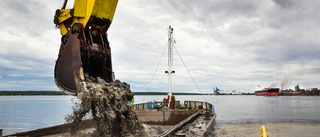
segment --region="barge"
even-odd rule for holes
[[[137,115],[138,118],[141,122],[151,126],[163,128],[161,129],[165,131],[158,135],[162,137],[175,136],[210,136],[212,131],[216,116],[213,105],[209,103],[205,102],[197,101],[184,101],[184,103],[180,104],[180,101],[174,101],[174,99],[172,103],[173,108],[168,108],[164,102],[151,102],[139,104],[132,105],[133,110]]]
[[[213,105],[207,102],[195,101],[185,101],[182,103],[176,100],[175,96],[173,96],[171,91],[172,85],[172,75],[176,72],[172,70],[173,58],[173,42],[174,44],[173,35],[173,29],[169,25],[168,34],[168,70],[164,72],[168,75],[168,91],[167,98],[164,98],[162,102],[150,102],[139,104],[133,105],[133,111],[135,111],[139,120],[144,123],[151,125],[173,125],[172,127],[161,134],[160,136],[205,136],[209,135],[213,128],[213,124],[216,116]],[[193,130],[193,132],[189,132]]]
[[[162,102],[148,102],[139,104],[135,104],[131,105],[132,111],[134,111],[139,121],[149,126],[158,127],[162,129],[162,132],[155,136],[165,137],[176,136],[211,136],[211,135],[217,114],[215,112],[214,107],[211,103],[198,101],[185,101],[182,103],[178,100],[176,101],[175,97],[171,92],[171,76],[175,71],[171,71],[172,64],[172,48],[171,44],[173,43],[172,39],[173,28],[169,27],[169,37],[168,41],[169,45],[168,50],[169,50],[168,69],[166,72],[168,75],[169,90],[168,95],[164,98]],[[68,131],[69,131],[70,124],[69,123],[65,124],[49,127],[8,135],[6,136],[44,136],[48,137],[65,136],[70,136]],[[94,131],[97,125],[93,119],[89,119],[83,121],[77,125],[81,132],[86,133]]]

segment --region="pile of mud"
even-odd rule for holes
[[[130,89],[130,85],[124,82],[117,80],[114,82],[109,83],[99,82],[88,82],[84,83],[85,87],[82,93],[81,102],[77,104],[73,107],[73,114],[66,116],[66,121],[71,124],[70,131],[71,135],[75,135],[78,131],[78,123],[83,120],[87,118],[88,116],[94,120],[96,124],[96,130],[91,133],[88,136],[138,136],[146,136],[145,129],[139,121],[136,115],[132,110],[130,105],[128,102],[133,98],[133,94]]]

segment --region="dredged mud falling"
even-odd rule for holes
[[[86,82],[86,86],[87,90],[83,91],[83,94],[81,99],[81,103],[77,104],[73,108],[73,114],[66,116],[66,122],[71,123],[70,130],[71,135],[75,135],[78,131],[77,126],[79,122],[85,119],[88,115],[92,117],[96,124],[96,130],[90,136],[146,136],[144,128],[138,120],[136,114],[132,110],[130,104],[127,102],[132,100],[133,94],[130,90],[130,85],[124,82],[121,83],[118,79],[114,82],[101,84],[90,82]]]

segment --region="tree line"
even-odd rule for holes
[[[17,95],[68,95],[60,91],[0,91],[0,96],[4,96]]]

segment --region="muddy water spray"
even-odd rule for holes
[[[144,128],[138,120],[136,114],[132,110],[130,104],[127,102],[132,100],[133,94],[130,90],[130,85],[124,82],[121,83],[118,79],[114,82],[101,84],[90,82],[85,82],[86,88],[82,92],[81,103],[77,104],[73,109],[73,114],[66,116],[66,121],[71,124],[70,131],[73,135],[77,133],[77,127],[78,123],[87,117],[87,115],[91,116],[96,123],[96,130],[92,134],[92,136],[145,136]]]

